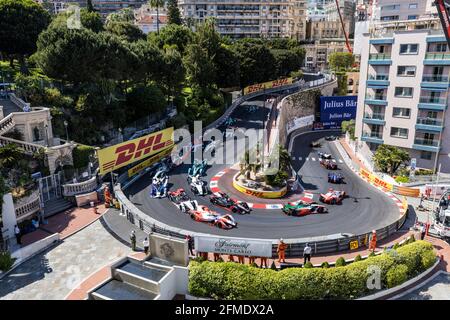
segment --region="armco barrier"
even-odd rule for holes
[[[139,209],[126,197],[121,188],[121,184],[123,184],[123,189],[130,185],[145,173],[145,169],[137,174],[131,179],[128,178],[126,173],[118,178],[118,184],[114,187],[115,194],[120,204],[121,213],[126,216],[129,221],[147,233],[153,232],[180,238],[184,238],[188,234],[192,236],[208,236],[208,234],[198,233],[187,230],[172,227],[154,219]],[[288,246],[286,253],[286,257],[301,257],[306,243],[308,243],[312,246],[314,254],[319,254],[330,253],[349,250],[350,242],[357,240],[359,247],[365,246],[371,230],[366,233],[360,235],[346,234],[339,234],[307,238],[285,239]],[[221,124],[231,113],[230,109],[233,110],[241,103],[253,97],[290,88],[282,87],[247,95],[243,97],[238,98],[222,117],[218,118],[213,124],[203,129],[206,130],[212,128]],[[406,210],[399,219],[393,223],[383,228],[376,230],[377,234],[378,240],[383,240],[391,235],[401,228],[405,221],[407,216]],[[276,257],[276,251],[278,239],[270,239],[273,244],[273,257]],[[300,85],[298,83],[286,87],[296,87],[300,90]],[[326,81],[322,82],[317,84],[321,85]],[[226,236],[222,238],[232,238]],[[307,84],[307,88],[311,87]]]

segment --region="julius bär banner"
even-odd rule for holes
[[[159,153],[143,161],[137,165],[128,170],[128,177],[130,177],[138,173],[144,169],[158,162],[162,159],[170,155],[173,149],[173,146],[170,146],[165,149]]]
[[[293,82],[293,78],[289,77],[291,78],[285,78],[267,82],[258,84],[251,85],[244,88],[244,94],[248,94],[253,92],[262,91],[262,90],[267,89],[278,87],[290,84],[294,83]]]
[[[271,241],[267,241],[246,239],[211,237],[203,236],[197,236],[194,238],[195,242],[195,247],[198,252],[209,252],[230,255],[238,255],[260,257],[272,257],[272,245]]]
[[[134,162],[140,160],[157,153],[172,145],[173,145],[173,127],[171,127],[145,136],[128,141],[109,147],[99,150],[98,155],[100,170],[100,174],[103,175],[112,171],[118,169]]]

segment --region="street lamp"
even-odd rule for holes
[[[65,127],[66,135],[66,142],[69,142],[68,128],[68,124],[67,120],[63,120],[65,121],[63,122]]]
[[[48,124],[45,124],[44,127],[45,131],[44,129],[45,133],[45,143],[47,147],[49,145],[48,132]]]

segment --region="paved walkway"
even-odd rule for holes
[[[84,229],[51,248],[25,262],[0,281],[0,299],[25,300],[29,299],[46,300],[63,299],[86,278],[94,272],[118,259],[127,255],[130,251],[129,247],[118,241],[106,230],[100,221],[96,221],[88,227]]]
[[[396,297],[396,300],[450,300],[450,273],[440,273],[425,282],[423,286],[417,289],[407,293],[399,297]]]

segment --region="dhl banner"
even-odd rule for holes
[[[392,191],[393,189],[393,185],[389,183],[386,182],[378,177],[374,174],[366,170],[361,168],[360,171],[360,175],[369,182],[375,185],[383,188],[388,191]]]
[[[132,163],[148,157],[159,152],[174,144],[172,139],[174,128],[172,127],[144,136],[109,147],[99,150],[98,155],[100,170],[100,174],[103,175]]]
[[[159,153],[147,159],[135,166],[128,170],[128,177],[130,177],[138,173],[144,169],[150,166],[164,158],[169,155],[170,155],[173,149],[173,146],[169,146],[169,147],[165,149]]]
[[[255,92],[265,90],[263,89],[268,89],[282,86],[286,85],[291,84],[293,83],[293,79],[294,78],[290,77],[289,78],[285,78],[267,82],[258,84],[251,85],[244,88],[244,95]]]

